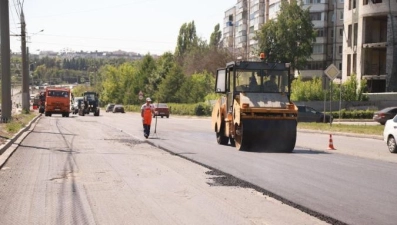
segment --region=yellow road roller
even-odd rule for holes
[[[226,64],[226,68],[218,69],[216,77],[215,92],[222,94],[215,104],[212,113],[212,128],[214,132],[215,130],[217,143],[221,145],[231,145],[242,151],[291,152],[294,150],[297,132],[297,117],[298,109],[296,105],[290,101],[290,94],[292,77],[289,63],[272,63],[262,60],[257,61],[234,61]]]

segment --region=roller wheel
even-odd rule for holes
[[[228,139],[230,140],[230,145],[234,147],[236,146],[235,139],[233,138]]]
[[[229,141],[229,137],[225,136],[224,135],[224,129],[223,126],[220,130],[220,132],[216,132],[216,135],[217,143],[221,145],[227,145]]]
[[[235,126],[236,130],[235,141],[235,145],[238,150],[245,151],[254,151],[277,152],[282,152],[289,153],[293,151],[295,146],[297,128],[296,130],[297,122],[294,120],[263,120],[245,119],[240,122],[240,126]]]
[[[244,150],[249,150],[249,149],[246,142],[244,144],[243,139],[244,132],[243,129],[243,125],[241,121],[240,126],[236,126],[236,134],[234,140],[235,144],[235,148],[236,146],[237,150],[241,150],[246,151]]]

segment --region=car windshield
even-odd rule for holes
[[[160,108],[167,108],[168,107],[167,104],[163,103],[162,103],[155,104],[155,107]]]

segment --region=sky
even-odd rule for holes
[[[219,23],[223,29],[223,20],[225,12],[236,4],[238,0],[114,0],[110,1],[100,0],[70,0],[66,1],[54,0],[19,0],[23,5],[26,25],[28,46],[30,54],[36,54],[40,51],[115,51],[120,50],[145,54],[149,53],[159,55],[168,51],[174,52],[180,27],[185,23],[195,21],[197,35],[203,39],[209,41],[210,36],[214,29],[215,25]],[[9,0],[10,12],[10,30],[11,38],[10,42],[12,52],[21,52],[21,39],[17,35],[21,33],[19,16],[16,9],[18,0]]]

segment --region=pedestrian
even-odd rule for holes
[[[151,104],[151,100],[149,96],[147,99],[146,97],[146,103],[142,105],[141,110],[141,115],[143,124],[144,134],[145,138],[148,138],[150,133],[150,128],[151,124],[152,116],[154,113],[154,109],[155,109],[154,105]]]

